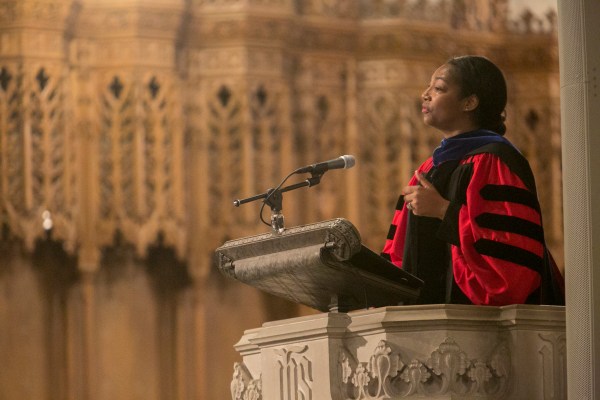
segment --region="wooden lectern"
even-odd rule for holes
[[[414,276],[398,268],[363,245],[357,230],[349,221],[341,218],[287,229],[280,233],[270,233],[228,241],[216,250],[217,266],[223,274],[264,291],[313,308],[321,311],[344,312],[360,309],[393,305],[411,304],[415,302],[423,282]]]

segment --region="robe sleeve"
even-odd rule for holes
[[[462,205],[458,213],[458,232],[460,244],[452,247],[453,270],[456,283],[465,294],[474,304],[491,305],[523,304],[529,295],[539,287],[543,265],[544,242],[539,203],[535,194],[528,190],[520,178],[516,175],[495,155],[484,153],[472,157],[467,161],[473,163],[473,174],[466,191],[466,204]]]
[[[381,255],[397,266],[402,268],[402,260],[403,256],[408,216],[409,211],[405,206],[403,195],[400,195],[397,202],[392,220]],[[418,168],[418,172],[425,174],[430,170],[433,165],[431,156]],[[408,183],[409,186],[418,185],[418,181],[414,174],[413,175]]]

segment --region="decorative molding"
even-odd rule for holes
[[[95,40],[93,47],[94,62],[95,67],[102,68],[124,69],[137,67],[168,68],[173,68],[175,61],[175,49],[173,43],[165,40],[147,39],[103,39]]]
[[[362,88],[371,90],[389,88],[389,86],[396,86],[409,87],[414,86],[421,90],[423,81],[427,81],[430,77],[431,72],[422,65],[409,62],[405,60],[392,60],[386,59],[384,60],[371,60],[361,61],[358,65],[358,72]],[[432,62],[431,68],[435,68]]]
[[[20,0],[18,1],[3,1],[0,5],[0,26],[7,27],[21,26],[25,22],[35,22],[35,30],[42,26],[46,28],[50,28],[62,30],[64,21],[68,14],[71,7],[71,1],[57,0]]]
[[[342,372],[341,381],[343,393],[349,391],[349,385],[354,386],[354,393],[349,399],[398,399],[410,397],[459,395],[463,399],[499,399],[509,389],[511,365],[510,352],[506,343],[502,342],[497,345],[487,360],[471,359],[452,338],[446,338],[432,354],[427,361],[413,359],[407,362],[403,361],[400,352],[393,350],[393,344],[383,340],[379,342],[368,362],[359,362],[352,372],[352,363],[344,352],[339,361]]]
[[[204,15],[197,17],[203,22],[198,26],[190,28],[195,36],[189,38],[191,47],[204,47],[206,43],[211,43],[213,47],[216,43],[228,44],[230,45],[232,41],[241,40],[251,45],[254,43],[264,46],[266,40],[267,41],[276,43],[293,41],[297,36],[297,28],[295,24],[290,24],[289,15],[285,14],[279,15],[272,15],[269,17],[259,17],[255,15],[246,19],[242,19],[235,14],[228,18],[210,18]]]
[[[353,20],[357,18],[359,14],[360,2],[349,0],[314,0],[310,1],[302,1],[298,2],[299,13],[302,15],[311,16],[316,16],[340,19],[348,19]]]
[[[423,0],[425,1],[410,2],[399,0],[394,0],[385,2],[361,2],[360,18],[367,20],[373,20],[385,18],[397,19],[401,18],[411,21],[417,20],[425,22],[449,22],[451,14],[450,3],[446,0],[439,1]]]
[[[171,1],[160,4],[145,5],[143,1],[132,4],[125,4],[114,3],[108,7],[102,4],[92,5],[83,8],[83,12],[78,21],[78,33],[84,36],[92,38],[115,38],[136,36],[140,38],[146,37],[155,39],[159,38],[172,40],[176,39],[181,22],[183,8],[179,1]]]
[[[238,10],[245,7],[252,7],[257,6],[278,8],[282,8],[286,9],[292,6],[292,0],[193,0],[194,5],[201,10]]]
[[[0,46],[0,57],[14,58],[23,57],[36,57],[55,62],[63,60],[65,56],[63,47],[64,43],[64,32],[60,31],[49,32],[41,30],[39,31],[34,30],[24,31],[15,30],[11,31],[0,32],[0,36],[2,41],[2,46]]]

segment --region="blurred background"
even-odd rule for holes
[[[507,135],[528,158],[536,175],[547,240],[562,269],[563,252],[559,90],[556,5],[554,1],[457,0],[0,0],[0,373],[0,400],[110,399],[114,400],[229,399],[234,362],[240,359],[233,347],[245,331],[269,321],[317,312],[271,296],[222,276],[215,267],[214,250],[228,240],[270,231],[259,219],[260,201],[233,208],[233,200],[265,192],[297,167],[352,154],[357,160],[354,169],[329,171],[318,186],[285,193],[283,207],[287,227],[341,217],[349,219],[360,231],[365,246],[381,251],[401,186],[440,142],[441,136],[421,123],[420,96],[435,69],[453,55],[482,54],[503,68],[508,82]]]

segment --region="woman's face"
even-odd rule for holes
[[[429,85],[422,95],[422,111],[424,123],[441,131],[445,137],[453,136],[459,133],[466,132],[478,128],[474,125],[471,114],[477,105],[476,96],[469,96],[465,98],[461,98],[461,89],[451,76],[449,66],[447,65],[442,65],[433,74]]]

